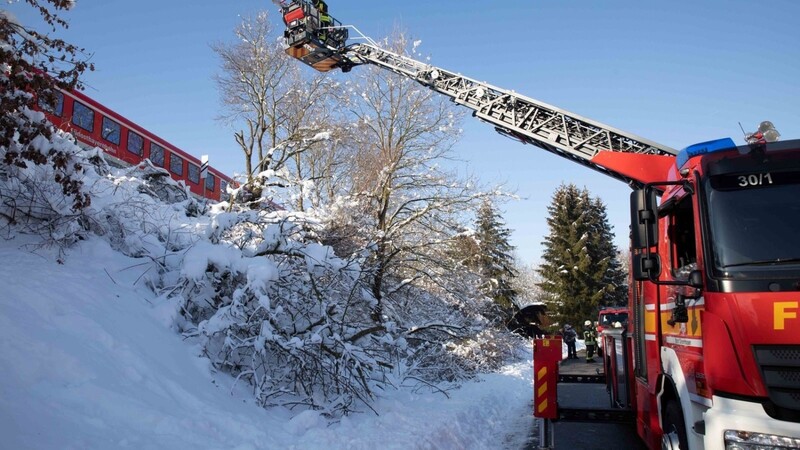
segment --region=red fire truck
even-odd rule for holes
[[[606,367],[610,367],[612,403],[635,414],[638,433],[650,449],[763,449],[800,448],[800,235],[795,227],[800,218],[800,140],[773,142],[779,135],[767,121],[746,145],[738,146],[728,138],[693,145],[678,151],[544,103],[380,48],[375,42],[348,44],[320,39],[320,23],[312,5],[303,0],[274,2],[281,5],[289,47],[287,53],[320,70],[340,68],[346,71],[359,64],[371,64],[416,81],[473,111],[473,116],[493,125],[499,133],[538,147],[625,182],[634,188],[631,198],[632,234],[632,278],[628,308],[630,316],[627,327],[604,331]]]
[[[800,266],[800,237],[787,219],[800,210],[796,197],[800,187],[800,141],[767,142],[763,138],[738,148],[729,138],[690,146],[664,164],[669,166],[660,178],[649,180],[632,194],[632,278],[629,306],[633,318],[625,334],[607,337],[608,349],[618,339],[629,352],[630,385],[640,435],[653,449],[660,443],[668,448],[796,448],[800,446],[800,332],[797,321]],[[661,191],[660,205],[655,197]]]
[[[599,312],[596,328],[598,336],[602,336],[603,331],[612,329],[616,327],[626,327],[628,323],[628,307],[602,307]],[[603,357],[604,339],[598,339],[598,355]]]
[[[106,158],[113,166],[124,167],[138,164],[148,158],[154,165],[165,169],[174,180],[184,182],[195,196],[218,201],[227,197],[226,189],[232,179],[213,167],[208,167],[205,179],[201,178],[201,169],[203,164],[199,159],[180,149],[82,93],[77,91],[59,91],[57,95],[58,101],[55,107],[39,105],[50,121],[57,127],[72,134],[82,146],[90,148],[98,147],[106,153]]]

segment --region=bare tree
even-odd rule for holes
[[[295,197],[292,202],[297,210],[305,210],[307,205],[317,208],[328,205],[338,196],[346,194],[349,166],[347,162],[355,157],[352,144],[352,132],[342,112],[340,89],[340,85],[328,79],[325,86],[318,90],[319,94],[312,107],[301,105],[306,110],[297,112],[298,116],[302,115],[306,117],[305,133],[318,132],[310,138],[304,138],[301,142],[291,141],[287,144],[294,146],[300,151],[285,152],[294,159],[286,162],[291,177],[289,181],[297,186]]]
[[[362,78],[351,90],[350,110],[356,119],[355,142],[358,154],[353,163],[351,180],[354,196],[359,199],[362,211],[369,216],[370,236],[372,240],[372,293],[378,301],[374,316],[377,321],[381,319],[384,297],[402,286],[424,280],[433,281],[446,270],[447,243],[462,227],[466,212],[475,210],[479,201],[489,195],[478,191],[471,180],[463,180],[439,167],[450,155],[450,150],[460,134],[458,126],[462,115],[445,98],[408,79],[378,68],[365,68]],[[390,41],[395,53],[408,53],[409,39],[399,31]],[[405,281],[392,288],[385,285],[389,276]]]
[[[543,302],[543,294],[538,286],[541,281],[541,277],[537,270],[536,266],[529,264],[517,259],[515,262],[515,269],[518,275],[513,282],[514,287],[519,293],[515,303],[517,307],[521,309],[531,304],[539,302]]]
[[[261,12],[253,18],[245,18],[235,30],[236,42],[231,44],[216,44],[211,47],[220,56],[222,73],[215,77],[225,111],[219,118],[240,129],[233,134],[245,157],[245,167],[249,183],[253,182],[254,169],[259,173],[269,170],[278,171],[290,164],[298,164],[300,160],[298,156],[320,139],[312,139],[324,129],[325,108],[318,108],[324,103],[330,83],[324,76],[306,76],[300,64],[285,53],[282,39],[273,31],[267,12]],[[257,157],[254,168],[252,157]]]

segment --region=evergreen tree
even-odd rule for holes
[[[549,310],[555,314],[554,320],[559,323],[582,324],[584,320],[595,320],[599,306],[623,303],[626,291],[624,272],[621,268],[613,240],[613,233],[608,221],[604,204],[598,199],[592,199],[586,189],[580,190],[573,184],[560,186],[553,195],[552,203],[548,208],[549,216],[547,220],[550,231],[544,242],[543,264],[538,268],[542,279],[539,285],[549,302]]]
[[[619,251],[614,244],[614,233],[607,217],[606,207],[598,197],[592,200],[590,217],[593,219],[594,230],[592,234],[594,246],[589,247],[595,249],[595,258],[599,261],[606,261],[607,265],[601,279],[601,285],[605,286],[604,294],[598,306],[624,306],[627,302],[627,272],[619,257]]]
[[[511,231],[506,227],[497,211],[490,201],[485,201],[480,207],[478,212],[475,237],[478,245],[478,252],[474,259],[478,269],[486,281],[484,285],[484,293],[495,301],[505,315],[504,319],[509,320],[515,311],[515,301],[517,292],[513,285],[513,280],[517,275],[512,254],[515,248],[509,242]]]

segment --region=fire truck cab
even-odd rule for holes
[[[800,236],[795,225],[800,218],[800,139],[781,142],[756,142],[737,147],[729,138],[690,146],[677,155],[673,168],[662,181],[649,183],[632,193],[632,279],[629,306],[632,317],[627,330],[633,393],[639,433],[651,448],[713,449],[800,448],[800,326],[798,295],[800,288]],[[655,195],[664,190],[660,203]]]
[[[602,307],[599,312],[596,329],[598,337],[598,355],[602,357],[603,353],[604,340],[601,337],[603,332],[606,330],[615,328],[616,323],[621,328],[627,327],[628,321],[628,307]]]

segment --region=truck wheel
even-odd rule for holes
[[[688,445],[687,436],[680,404],[674,400],[670,400],[667,404],[664,410],[663,422],[662,450],[688,450]]]

